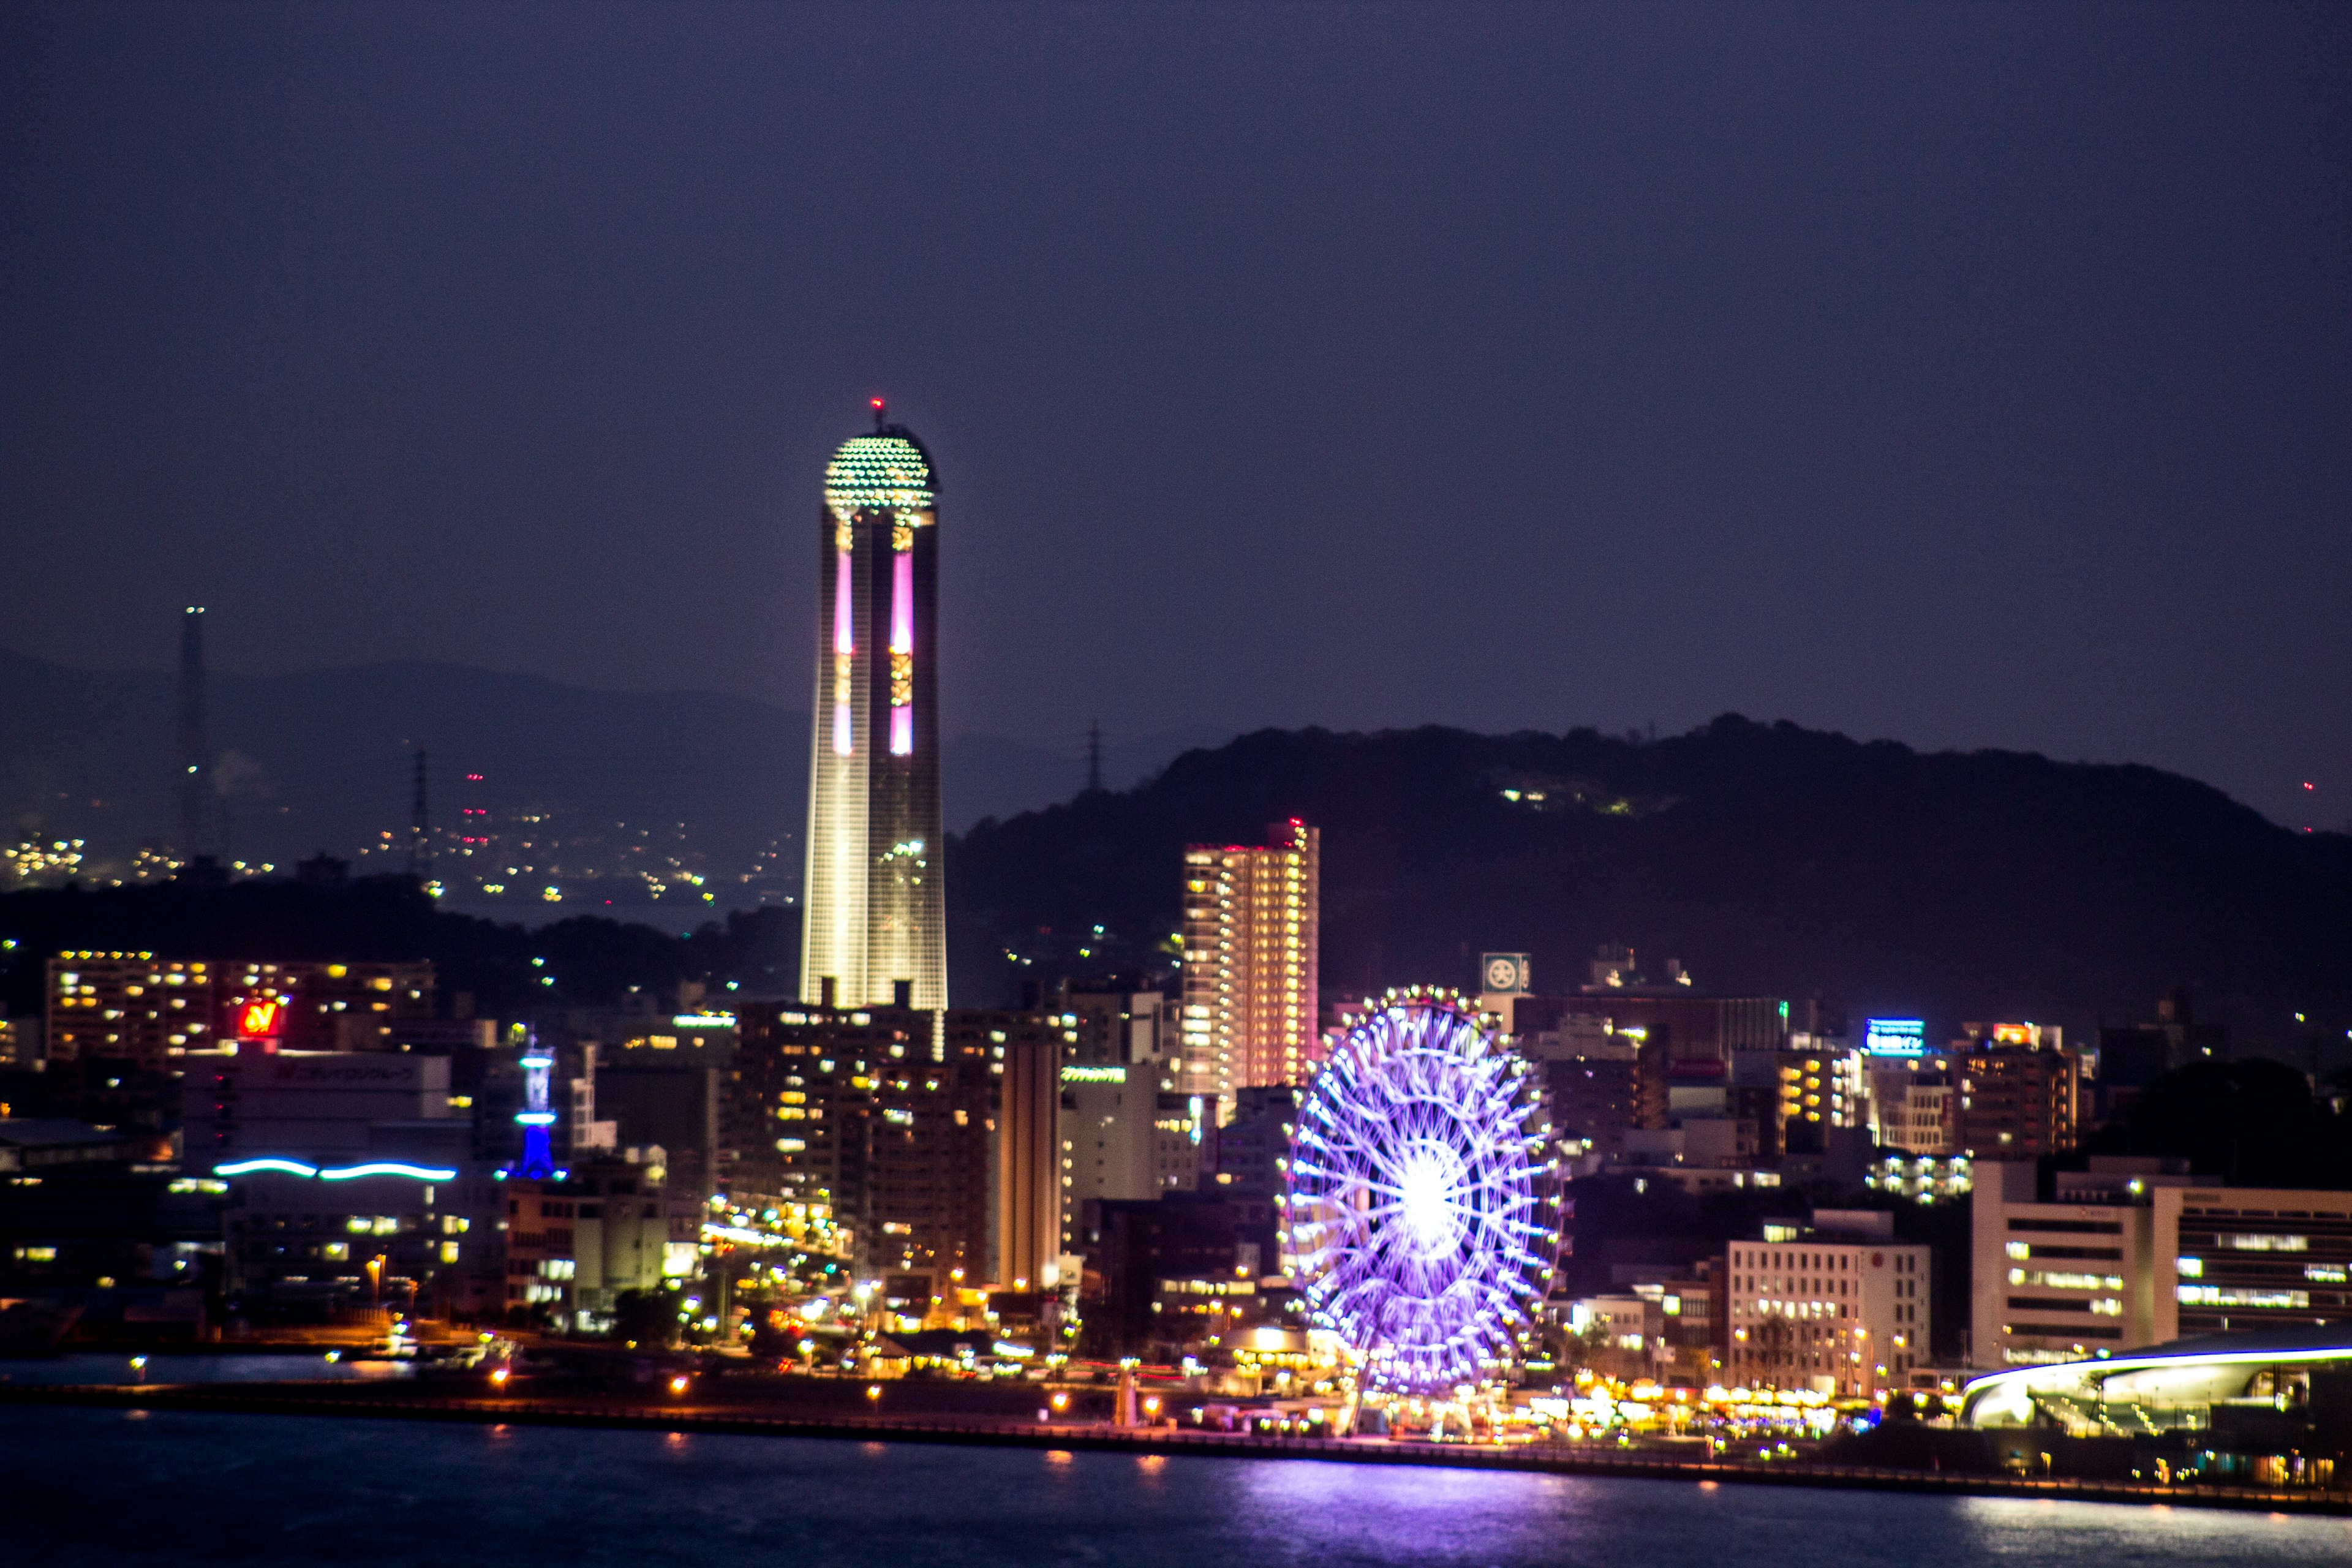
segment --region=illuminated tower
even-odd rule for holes
[[[554,1064],[552,1057],[539,1047],[534,1034],[527,1035],[524,1051],[519,1062],[524,1072],[525,1109],[516,1114],[515,1121],[523,1128],[523,1153],[515,1170],[517,1174],[528,1180],[544,1180],[554,1173],[549,1131],[556,1119],[550,1107],[550,1072]]]
[[[827,467],[819,524],[819,644],[814,687],[801,984],[803,1002],[944,1009],[947,1004],[936,647],[937,530],[934,478],[928,453],[908,429],[886,422],[885,405],[876,398],[876,430],[844,442]]]
[[[1319,830],[1295,819],[1269,826],[1265,846],[1192,845],[1185,851],[1183,912],[1183,1092],[1219,1099],[1222,1117],[1228,1117],[1241,1088],[1302,1084],[1321,1053],[1318,1027]]]

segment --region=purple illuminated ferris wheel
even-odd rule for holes
[[[1301,1098],[1287,1162],[1284,1234],[1291,1274],[1304,1291],[1312,1321],[1364,1355],[1367,1388],[1431,1393],[1484,1381],[1514,1355],[1534,1325],[1557,1261],[1556,1189],[1541,1080],[1483,1024],[1473,1007],[1450,994],[1392,993],[1351,1026]]]

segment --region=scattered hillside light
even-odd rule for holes
[[[882,1396],[883,1390],[879,1384],[873,1384],[868,1385],[866,1391],[866,1397],[871,1402],[879,1401]]]
[[[672,1377],[669,1381],[669,1390],[673,1395],[682,1395],[687,1390],[689,1384],[689,1378],[682,1373]]]

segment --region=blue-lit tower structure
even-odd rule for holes
[[[876,398],[874,430],[843,442],[826,468],[818,529],[818,638],[813,711],[801,981],[803,1002],[945,1009],[947,994],[937,668],[937,486],[929,454],[910,431],[887,420],[884,402]]]
[[[520,1063],[524,1074],[525,1104],[515,1119],[522,1130],[522,1154],[513,1173],[526,1180],[544,1180],[555,1175],[549,1132],[556,1118],[550,1107],[550,1078],[554,1058],[539,1047],[534,1035],[527,1035]]]

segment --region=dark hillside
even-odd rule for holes
[[[1296,814],[1322,828],[1326,987],[1362,990],[1412,980],[1466,984],[1479,950],[1531,951],[1539,987],[1570,984],[1595,943],[1625,940],[1650,960],[1678,955],[1710,990],[1835,995],[1856,1012],[1921,1012],[1939,1029],[1967,1018],[2023,1016],[2079,1027],[2145,1015],[2161,988],[2188,983],[2252,1045],[2293,1034],[2295,1011],[2342,1032],[2352,994],[2352,838],[2291,834],[2205,784],[2144,767],[2072,764],[2011,752],[1936,753],[1727,716],[1686,735],[1645,742],[1588,731],[1481,736],[1436,728],[1367,734],[1268,731],[1182,756],[1148,784],[977,826],[952,845],[949,879],[959,999],[990,1000],[1047,971],[1148,962],[1174,928],[1180,850],[1188,841],[1258,841],[1266,823]]]

